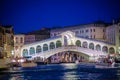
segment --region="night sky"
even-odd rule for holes
[[[98,20],[102,20],[108,22],[112,22],[112,19],[115,18],[120,18],[120,0],[0,0],[0,24],[3,25],[13,25],[15,33],[19,33],[28,32],[41,29],[43,27],[52,27],[61,26],[61,27],[65,26],[81,24],[91,23]]]

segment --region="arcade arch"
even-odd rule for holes
[[[30,55],[34,55],[35,53],[35,48],[34,47],[30,47],[29,52]]]
[[[57,42],[56,40],[56,48],[61,47],[62,46],[62,42],[58,40]]]
[[[28,51],[29,50],[25,49],[23,51],[23,55],[22,53],[23,57],[29,56],[28,55]]]
[[[47,44],[43,44],[43,51],[47,51],[48,49],[48,45]]]
[[[89,44],[89,49],[95,50],[94,49],[94,44],[92,43]]]
[[[36,48],[36,53],[40,53],[41,51],[41,46],[39,44]]]
[[[108,53],[108,47],[107,46],[103,46],[102,50],[104,53]]]
[[[76,46],[81,47],[81,41],[79,40],[76,41]]]
[[[84,48],[88,48],[88,44],[85,40],[82,44],[83,49]]]
[[[112,46],[111,48],[110,46],[109,51],[110,54],[114,54],[115,52],[114,48]]]
[[[97,51],[101,51],[101,47],[98,43],[96,46],[96,49]]]

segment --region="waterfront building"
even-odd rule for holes
[[[120,45],[120,23],[115,23],[117,24],[113,24],[107,27],[106,30],[106,41],[110,43],[115,45],[116,47],[117,53],[119,53],[120,51],[119,49]]]
[[[24,44],[29,44],[35,42],[35,35],[25,35],[24,40]]]
[[[24,44],[24,40],[25,36],[24,34],[15,34],[14,37],[14,57],[21,57],[20,53],[21,49]]]
[[[14,47],[13,49],[14,45],[13,37],[14,33],[13,28],[11,25],[6,25],[8,26],[0,26],[0,56],[1,58],[10,57],[12,56],[12,54]]]
[[[27,35],[35,35],[35,42],[38,41],[39,41],[50,38],[50,29],[46,28],[42,28],[41,30],[31,31],[33,32],[28,32]]]
[[[4,29],[1,25],[0,27],[0,58],[3,58],[4,56],[4,36],[5,34]]]
[[[35,34],[35,41],[39,41],[47,39],[51,36],[50,35],[42,34]]]
[[[50,36],[52,37],[57,36],[63,32],[68,31],[68,30],[74,32],[75,32],[76,36],[80,36],[81,37],[93,39],[100,40],[104,41],[105,39],[105,31],[107,24],[101,21],[97,21],[97,22],[89,24],[80,25],[70,26],[62,28],[57,28],[50,31]]]
[[[3,26],[5,29],[5,37],[4,35],[5,39],[4,43],[5,41],[4,46],[4,52],[8,55],[3,56],[6,57],[11,57],[13,55],[14,47],[14,39],[13,41],[14,35],[13,26],[9,25],[11,26]]]
[[[22,57],[21,54],[21,49],[23,45],[29,44],[39,41],[46,39],[50,37],[49,32],[49,30],[47,29],[43,29],[41,30],[29,32],[25,34],[15,34],[14,37],[14,57]]]

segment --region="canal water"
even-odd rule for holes
[[[49,64],[47,65],[41,65],[36,67],[26,68],[18,67],[20,68],[14,68],[14,70],[10,69],[11,70],[5,71],[0,73],[0,80],[120,80],[120,69],[101,69],[103,68],[97,69],[93,67],[95,66],[83,64],[82,65],[72,64]]]

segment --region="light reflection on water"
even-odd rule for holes
[[[120,70],[114,71],[108,71],[110,70],[106,71],[101,69],[100,71],[95,69],[95,68],[92,69],[91,67],[90,71],[88,68],[90,67],[86,67],[85,69],[81,69],[80,65],[81,66],[82,65],[68,64],[63,65],[59,64],[61,65],[57,65],[53,64],[55,65],[42,65],[37,67],[31,68],[21,68],[19,72],[19,70],[12,72],[8,72],[8,73],[0,75],[0,80],[120,80],[119,75],[120,77]]]

